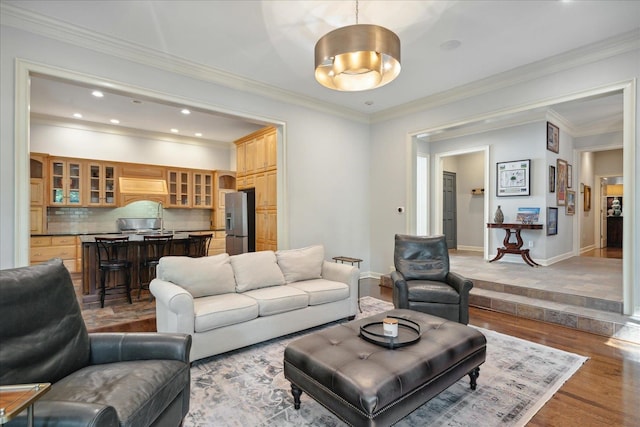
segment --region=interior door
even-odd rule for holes
[[[457,217],[456,194],[456,174],[454,173],[445,171],[443,174],[443,227],[442,229],[446,239],[447,247],[450,249],[457,249]]]

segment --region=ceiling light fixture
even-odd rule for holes
[[[103,92],[96,90],[95,89],[92,93],[93,96],[99,98],[105,97],[104,96]]]
[[[185,115],[187,115],[191,114],[191,111],[185,108],[181,110],[181,113]]]
[[[175,128],[171,128],[170,131],[173,133],[178,133],[179,131],[179,130]]]
[[[195,136],[198,137],[202,137],[203,134],[198,132],[199,133],[195,133]]]
[[[74,113],[73,116],[74,117],[79,119],[83,117],[82,114],[78,113]]]
[[[358,23],[359,4],[356,0],[356,24],[331,31],[318,40],[315,46],[315,78],[319,83],[328,88],[340,91],[360,91],[380,87],[389,83],[399,75],[401,67],[400,60],[400,39],[395,33],[381,26]]]
[[[117,119],[112,119],[109,121],[113,124],[118,124],[121,122]]]

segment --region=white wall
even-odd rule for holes
[[[100,76],[127,86],[155,92],[161,95],[189,100],[215,111],[233,112],[243,116],[281,123],[285,126],[283,161],[279,168],[279,194],[282,199],[279,212],[282,227],[279,231],[279,239],[287,236],[281,247],[299,247],[315,243],[324,243],[327,257],[345,255],[363,258],[362,270],[368,271],[370,246],[369,235],[370,231],[369,200],[370,195],[369,130],[368,124],[320,112],[316,110],[289,104],[142,65],[8,27],[2,26],[0,30],[0,142],[0,191],[3,196],[3,202],[0,207],[0,268],[14,267],[21,252],[23,260],[28,258],[28,235],[14,237],[16,225],[16,171],[21,172],[24,179],[28,179],[26,165],[17,165],[14,139],[15,65],[16,58],[89,75]],[[25,141],[18,141],[17,146],[23,150],[30,150]],[[28,204],[21,207],[23,213],[28,213]]]
[[[31,151],[66,157],[87,158],[96,160],[115,161],[210,170],[235,170],[236,165],[229,163],[233,143],[223,147],[219,144],[187,144],[154,138],[130,135],[124,135],[58,125],[37,123],[32,122],[30,129]]]
[[[386,272],[393,258],[393,234],[410,232],[412,224],[395,214],[393,206],[409,205],[412,194],[410,170],[415,149],[411,149],[411,139],[407,137],[425,130],[436,129],[513,108],[522,108],[529,105],[538,105],[578,93],[637,78],[640,74],[639,50],[636,50],[542,76],[474,96],[463,97],[449,102],[436,102],[418,111],[411,110],[388,119],[381,118],[372,125],[371,156],[371,166],[373,170],[385,170],[384,174],[372,175],[371,188],[376,189],[376,197],[371,199],[371,219],[372,271]],[[495,165],[496,161],[524,158],[534,155],[524,141],[514,139],[498,149],[491,141],[490,164]],[[530,201],[544,205],[548,197],[541,192],[546,186],[549,161],[546,154],[539,153],[533,163],[533,172],[536,180],[533,184],[534,197]],[[533,256],[548,258],[567,251],[571,245],[570,240],[557,237],[558,243],[542,254],[533,252]],[[450,146],[450,140],[434,144],[433,150],[440,144],[447,145],[441,151],[473,147],[481,144],[476,140],[467,140],[464,144]],[[567,230],[566,216],[560,212],[560,230]],[[634,228],[633,240],[636,247],[640,236],[638,229]],[[546,131],[542,130],[536,144],[544,144]],[[574,164],[573,152],[560,154]],[[640,141],[640,129],[636,126],[634,130],[636,140]],[[636,150],[634,163],[639,165],[640,151]],[[491,171],[491,186],[495,186],[495,171]],[[496,246],[496,236],[492,236],[489,248]],[[637,200],[640,193],[639,186],[634,190]],[[640,181],[640,173],[636,172],[635,182]],[[494,199],[491,209],[493,213],[497,204]],[[635,97],[639,95],[640,90],[636,87]],[[564,134],[561,132],[561,151]],[[637,224],[638,210],[635,220]]]
[[[597,208],[599,205],[595,199],[596,190],[595,186],[600,184],[596,182],[594,173],[595,163],[595,157],[593,152],[582,152],[580,156],[580,172],[577,191],[578,201],[576,208],[576,214],[581,216],[580,229],[580,250],[589,249],[596,247],[596,242],[595,231],[597,227],[596,223],[599,218],[599,212]],[[584,186],[590,187],[590,211],[585,211],[585,197]]]

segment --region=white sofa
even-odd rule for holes
[[[192,334],[191,361],[211,356],[326,323],[355,316],[357,309],[359,268],[324,260],[324,247],[317,245],[300,249],[277,251],[264,251],[230,256],[226,254],[197,258],[172,256],[161,258],[155,278],[149,287],[156,300],[157,332]]]

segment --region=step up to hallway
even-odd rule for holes
[[[609,310],[589,307],[587,303],[579,299],[576,305],[568,301],[557,301],[564,299],[560,295],[542,295],[547,298],[539,298],[527,295],[536,295],[536,289],[521,288],[511,292],[488,289],[487,287],[495,288],[495,286],[484,286],[474,280],[474,287],[471,291],[470,298],[470,305],[477,307],[510,314],[524,318],[557,324],[574,329],[632,342],[640,344],[640,321]],[[566,297],[575,297],[573,294]],[[605,307],[611,308],[606,303]]]

